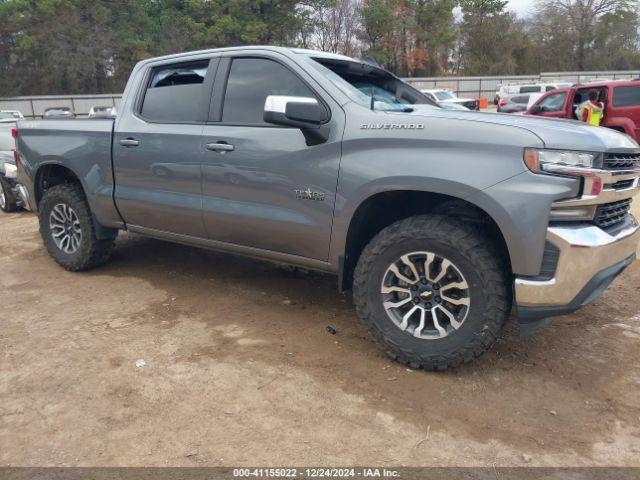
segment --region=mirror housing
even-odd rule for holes
[[[266,98],[265,103],[263,116],[264,122],[282,126],[298,128],[302,130],[308,145],[313,145],[322,143],[328,139],[328,128],[322,125],[329,120],[329,116],[327,110],[316,98],[308,97],[270,95]]]
[[[540,106],[538,105],[533,105],[530,109],[530,113],[533,114],[537,114],[541,112],[542,110]]]
[[[328,119],[327,113],[324,107],[315,98],[307,97],[269,95],[265,101],[263,120],[266,122],[278,125],[295,127],[300,128],[317,128]]]

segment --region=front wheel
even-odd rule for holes
[[[91,213],[83,192],[80,185],[68,183],[51,187],[45,191],[39,207],[39,221],[40,233],[50,256],[60,265],[66,269],[72,271],[88,270],[104,263],[108,260],[114,243],[114,239],[102,240],[97,239]]]
[[[494,342],[510,311],[510,297],[507,270],[488,241],[475,227],[447,217],[426,215],[412,217],[395,223],[381,231],[365,248],[358,262],[354,277],[354,299],[359,316],[374,338],[393,359],[416,368],[431,370],[444,370],[468,362],[484,353]]]

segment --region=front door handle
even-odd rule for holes
[[[229,152],[234,150],[234,145],[223,142],[218,142],[220,143],[207,143],[205,146],[207,150],[214,151],[221,153]]]
[[[139,141],[135,139],[131,138],[128,138],[124,139],[120,139],[119,144],[125,147],[135,147],[139,145]]]

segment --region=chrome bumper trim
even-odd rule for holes
[[[547,239],[561,250],[554,278],[546,281],[539,281],[515,278],[515,297],[517,305],[521,307],[548,307],[568,305],[594,276],[603,270],[622,261],[635,253],[640,241],[640,224],[630,215],[629,224],[615,235],[611,235],[595,225],[557,226],[549,227],[547,231]]]

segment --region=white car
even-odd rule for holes
[[[24,117],[20,111],[14,110],[0,110],[0,122],[14,122],[19,119],[23,119]]]
[[[452,91],[443,89],[428,89],[420,91],[436,103],[441,105],[446,104],[454,104],[461,105],[471,110],[477,110],[479,109],[477,100],[470,98],[458,98]]]
[[[566,82],[558,82],[554,83],[527,84],[503,85],[496,92],[494,100],[494,105],[500,105],[500,101],[504,100],[516,95],[544,93],[555,89],[571,87],[574,84]]]

